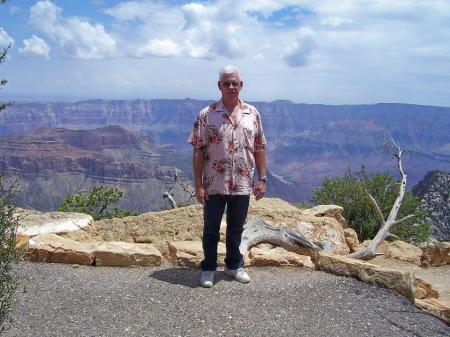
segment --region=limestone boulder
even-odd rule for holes
[[[16,235],[16,248],[19,249],[26,248],[27,244],[28,246],[29,236],[25,235],[24,235]]]
[[[17,208],[15,214],[18,219],[19,225],[17,230],[17,234],[30,236],[30,237],[43,234],[48,234],[52,233],[56,234],[70,232],[79,231],[89,226],[93,223],[93,218],[89,215],[80,213],[66,212],[43,212],[32,210]]]
[[[91,265],[94,263],[95,253],[94,255],[95,244],[78,242],[76,241],[61,237],[55,234],[42,234],[30,238],[28,244],[28,249],[26,255],[31,261],[55,263],[77,264],[84,265]]]
[[[305,256],[290,252],[281,247],[273,247],[275,248],[260,246],[252,248],[249,253],[250,265],[255,266],[295,266],[302,267],[315,268],[315,266],[311,260],[310,256]]]
[[[346,228],[345,227],[344,232],[345,241],[350,250],[351,253],[355,252],[359,244],[360,244],[359,241],[356,231],[352,228]]]
[[[192,205],[190,206],[156,212],[145,213],[138,216],[132,216],[121,219],[105,219],[95,222],[93,226],[98,234],[106,241],[122,241],[134,243],[151,243],[161,252],[166,253],[169,242],[180,241],[192,241],[201,240],[203,227],[203,205]]]
[[[450,300],[444,299],[428,298],[426,299],[418,299],[415,301],[415,305],[420,308],[430,313],[439,318],[445,322],[450,325]]]
[[[386,241],[382,241],[377,250],[377,254],[378,253],[385,255],[389,249],[389,243]],[[365,240],[361,243],[356,247],[355,246],[355,251],[359,251],[368,247],[368,245],[373,241],[371,240]]]
[[[431,284],[420,278],[416,277],[415,276],[416,284],[417,284],[415,296],[416,299],[437,298],[439,298],[439,292],[434,289],[433,289]]]
[[[419,248],[413,245],[400,240],[397,240],[388,244],[385,255],[386,258],[391,258],[412,263],[419,266],[421,265],[422,250]]]
[[[179,241],[169,243],[168,252],[168,259],[172,262],[178,265],[182,266],[195,267],[199,267],[201,262],[204,257],[201,241]],[[218,247],[218,264],[222,266],[224,265],[224,261],[226,254],[226,249],[225,245],[221,242],[219,242]]]
[[[136,216],[132,216],[121,219],[107,219],[96,221],[93,226],[97,234],[105,241],[120,241],[140,243],[151,243],[166,256],[169,242],[192,241],[201,240],[203,228],[203,206],[199,205],[190,206],[157,212],[151,212]],[[308,240],[329,242],[333,252],[339,254],[349,254],[349,249],[345,242],[342,221],[337,214],[339,209],[335,207],[335,212],[324,210],[316,211],[305,214],[299,209],[280,199],[274,198],[264,198],[258,201],[251,197],[248,218],[256,215],[275,227],[287,226],[296,229],[305,225],[313,227]],[[226,225],[221,225],[221,242],[225,241]]]
[[[343,228],[347,228],[348,225],[346,220],[343,215],[343,211],[344,211],[343,207],[335,205],[319,205],[317,206],[309,209],[305,209],[301,212],[306,215],[311,215],[317,217],[329,217],[333,218],[339,222]]]
[[[422,247],[422,257],[421,262],[422,266],[426,267],[433,266],[441,266],[450,264],[450,242],[440,242],[436,244],[428,245]]]
[[[162,257],[161,253],[151,244],[130,243],[124,242],[103,242],[94,247],[95,261],[95,265],[98,266],[139,267],[156,266],[161,265]]]
[[[416,282],[412,273],[408,271],[400,271],[383,268],[367,262],[346,257],[319,251],[316,258],[316,264],[319,269],[333,274],[357,278],[362,281],[368,283],[376,284],[394,291],[401,294],[414,302],[416,291]]]

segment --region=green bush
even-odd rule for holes
[[[96,220],[107,218],[121,218],[132,215],[136,215],[136,213],[112,206],[117,203],[123,195],[123,191],[116,188],[101,186],[94,186],[87,192],[87,196],[81,193],[66,196],[59,208],[59,211],[68,212],[76,212],[88,214],[92,216]]]
[[[12,267],[13,263],[18,262],[22,255],[22,250],[16,248],[16,235],[18,224],[17,216],[14,216],[15,206],[12,200],[17,189],[17,181],[6,183],[2,175],[0,177],[0,331],[3,331],[5,327],[4,325],[10,316],[12,308],[11,301],[17,287],[17,276],[13,274]]]
[[[335,177],[323,180],[322,187],[314,191],[314,196],[312,201],[317,204],[334,204],[344,207],[343,215],[347,219],[349,226],[357,232],[360,240],[372,239],[381,227],[372,205],[367,195],[367,192],[371,194],[377,202],[386,220],[398,194],[400,185],[400,181],[391,176],[388,172],[368,174],[363,165],[360,171],[352,172],[349,168],[344,177]],[[429,238],[430,225],[425,218],[427,214],[424,210],[419,210],[420,199],[416,197],[410,192],[405,192],[402,204],[397,217],[399,219],[410,214],[415,214],[414,224],[408,223],[404,223],[395,227],[391,228],[390,232],[398,236],[403,240],[417,243],[425,241]]]

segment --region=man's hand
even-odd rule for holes
[[[196,198],[199,203],[203,205],[205,204],[205,200],[208,200],[208,197],[206,191],[203,187],[204,186],[196,186],[195,188],[195,192]]]
[[[254,194],[256,198],[256,200],[259,200],[264,197],[265,194],[266,184],[264,181],[260,180],[261,181],[258,181],[254,189]]]

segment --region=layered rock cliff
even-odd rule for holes
[[[189,180],[181,169],[176,166],[174,157],[180,158],[172,148],[158,146],[145,136],[127,131],[117,125],[93,130],[71,130],[59,128],[55,129],[43,128],[24,134],[0,138],[0,170],[7,176],[19,176],[21,188],[19,196],[19,205],[44,210],[55,210],[66,195],[89,190],[92,185],[117,186],[126,192],[122,204],[125,208],[139,212],[147,210],[158,210],[162,207],[168,206],[162,198],[162,193],[171,188],[179,202],[186,202],[188,196],[180,184]]]
[[[394,164],[382,150],[382,143],[390,137],[394,137],[400,145],[415,149],[415,153],[404,161],[404,167],[408,177],[408,186],[415,184],[430,170],[447,169],[450,165],[450,108],[401,104],[347,105],[334,106],[315,104],[297,104],[287,101],[276,101],[271,103],[254,102],[261,113],[268,145],[268,167],[274,176],[268,186],[270,196],[279,196],[292,202],[304,201],[310,198],[313,190],[319,186],[324,178],[343,175],[348,167],[359,169],[363,163],[369,172],[390,170],[395,176]],[[96,100],[72,103],[13,104],[0,117],[0,134],[22,132],[42,127],[61,127],[73,129],[92,129],[116,124],[130,131],[137,131],[152,138],[156,144],[170,144],[178,155],[177,164],[184,172],[190,172],[190,146],[186,141],[194,119],[199,110],[210,102],[190,99],[180,100],[122,100],[112,101]]]
[[[413,188],[412,192],[421,198],[422,198],[421,207],[427,210],[429,214],[429,218],[432,222],[431,233],[432,238],[438,241],[450,241],[450,172],[439,171],[435,170],[427,173],[423,179]]]

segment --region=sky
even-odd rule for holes
[[[147,0],[124,1],[114,0],[10,0],[0,6],[0,48],[12,43],[7,59],[0,67],[0,79],[7,79],[9,83],[0,90],[0,100],[31,101],[72,101],[88,99],[137,99],[174,98],[219,99],[217,83],[219,69],[227,64],[239,67],[244,85],[241,95],[244,100],[259,101],[290,100],[297,103],[349,104],[370,104],[382,102],[394,102],[446,106],[450,106],[450,0],[223,0],[219,1]]]

